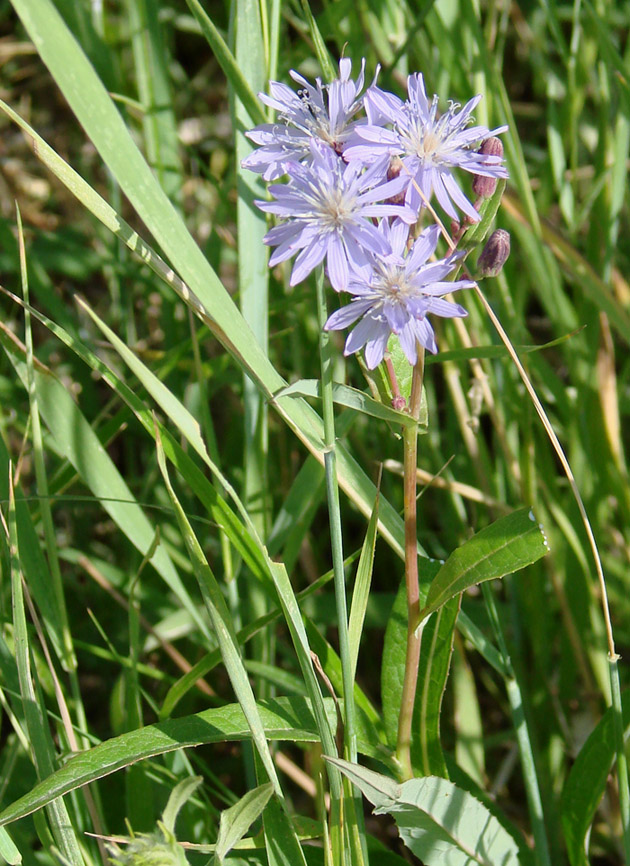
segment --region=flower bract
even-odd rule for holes
[[[360,320],[348,336],[344,352],[347,356],[365,348],[365,360],[370,369],[375,368],[383,359],[390,336],[395,333],[410,364],[415,365],[418,359],[418,344],[433,353],[438,352],[433,329],[427,318],[429,314],[447,317],[463,317],[468,314],[463,307],[444,299],[444,295],[457,290],[474,287],[475,283],[467,279],[450,282],[445,280],[462,256],[459,252],[433,262],[429,261],[437,246],[440,229],[436,224],[424,230],[405,255],[410,228],[400,220],[382,220],[379,228],[381,235],[390,248],[389,256],[372,255],[367,280],[362,276],[351,277],[346,290],[354,296],[351,302],[330,316],[325,326],[326,330],[340,330]]]

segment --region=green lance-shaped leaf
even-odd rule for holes
[[[425,604],[419,615],[420,622],[457,594],[476,584],[514,572],[536,561],[549,551],[549,546],[541,525],[537,523],[533,512],[527,507],[501,518],[478,533],[451,554],[432,582]]]
[[[6,807],[0,814],[0,825],[4,825],[34,812],[59,797],[88,783],[124,768],[137,761],[181,749],[202,745],[251,739],[251,729],[242,707],[233,703],[222,707],[209,709],[199,713],[150,725],[110,739],[71,758],[56,771],[37,784],[26,794]],[[267,739],[297,742],[319,742],[319,736],[310,703],[304,697],[295,696],[290,698],[284,697],[258,702],[257,709]],[[378,753],[374,738],[367,727],[359,730],[359,749],[375,758]],[[324,701],[326,715],[330,724],[336,723],[336,710],[332,698]]]
[[[405,668],[408,619],[407,601],[405,581],[403,577],[387,622],[381,668],[381,698],[383,710],[383,719],[388,740],[391,746],[395,746],[396,742]],[[430,585],[440,569],[439,562],[432,560],[422,561],[420,571],[419,604],[424,606]],[[430,664],[428,670],[430,674]]]
[[[259,817],[267,804],[273,792],[272,784],[267,783],[248,792],[233,806],[221,813],[219,831],[216,844],[215,855],[216,864],[222,864],[227,854],[245,835],[254,821]]]
[[[177,784],[169,796],[167,804],[162,815],[162,822],[167,831],[174,833],[176,820],[180,810],[192,796],[202,783],[203,780],[201,776],[192,776],[184,779]]]
[[[394,818],[405,845],[428,866],[519,866],[519,844],[480,801],[448,780],[431,776],[412,779],[400,784],[378,773],[340,759],[327,759],[334,764],[359,788],[375,807],[375,814],[390,813]]]
[[[11,838],[6,828],[0,826],[0,858],[4,859],[10,866],[17,866],[22,863],[22,857],[20,852]]]
[[[447,770],[440,739],[440,721],[443,698],[450,670],[455,628],[459,611],[461,596],[448,600],[425,625],[422,632],[422,639],[418,677],[418,686],[413,728],[414,732],[414,741],[412,745],[412,762],[422,773],[448,778]]]
[[[334,382],[333,387],[333,400],[336,404],[396,425],[411,427],[417,426],[417,422],[408,414],[394,409],[374,399],[367,394],[357,389]],[[284,396],[321,397],[320,380],[300,380],[283,389],[273,397],[277,398]]]
[[[562,821],[567,852],[571,866],[589,866],[587,839],[588,832],[597,808],[605,791],[607,781],[615,756],[614,709],[609,708],[589,736],[578,754],[567,779],[562,793],[561,808]],[[623,724],[625,739],[630,735],[630,701],[624,693],[623,710]]]

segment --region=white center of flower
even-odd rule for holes
[[[320,196],[316,208],[315,218],[321,227],[322,231],[332,231],[342,229],[353,216],[356,210],[356,198],[348,193],[346,189],[333,187],[320,190]]]
[[[443,140],[438,130],[424,127],[415,124],[402,136],[403,144],[408,154],[416,155],[423,163],[428,164],[435,165],[440,162],[440,153],[443,147]]]
[[[380,272],[376,273],[372,281],[371,286],[376,294],[380,295],[383,301],[404,305],[409,298],[417,294],[416,288],[409,282],[404,268],[398,265],[390,264],[383,264],[380,269]]]

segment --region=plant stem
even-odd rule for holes
[[[621,816],[625,863],[630,865],[630,788],[628,774],[628,764],[624,744],[624,729],[622,704],[620,691],[619,670],[618,664],[619,654],[608,656],[611,687],[617,762],[617,775]]]
[[[405,668],[398,731],[396,754],[405,779],[413,778],[413,770],[411,759],[411,739],[412,721],[418,675],[421,635],[417,630],[419,610],[419,587],[417,541],[417,503],[416,496],[417,474],[417,427],[406,427],[403,433],[404,453],[404,515],[405,537],[405,573],[408,614],[408,629]],[[414,368],[409,408],[410,413],[415,419],[419,419],[424,368],[424,350],[418,346],[418,362]]]
[[[333,354],[329,334],[323,329],[327,318],[323,268],[319,266],[316,277],[321,371],[321,392],[323,407],[324,439],[324,461],[331,542],[340,657],[342,669],[344,736],[344,757],[351,762],[357,762],[357,743],[354,696],[354,679],[348,632],[348,621],[341,520],[335,446],[336,442],[333,397]],[[362,830],[361,809],[353,806],[354,793],[351,785],[343,781],[347,797],[344,802],[348,811],[346,822],[350,837],[346,845],[342,843],[341,857],[344,863],[348,857],[352,863],[364,864],[366,852],[362,851]]]
[[[357,761],[353,678],[349,648],[347,607],[338,480],[336,467],[335,434],[332,381],[333,359],[329,335],[324,329],[327,315],[323,284],[323,270],[320,266],[317,273],[317,301],[319,320],[321,376],[321,393],[323,404],[324,442],[325,447],[324,458],[334,577],[334,583],[342,674],[344,707],[344,742],[347,760]]]

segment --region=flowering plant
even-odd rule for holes
[[[499,150],[485,147],[504,126],[492,130],[472,123],[472,112],[482,97],[471,98],[461,110],[452,102],[446,112],[438,116],[438,96],[428,100],[422,74],[409,75],[407,102],[377,86],[376,78],[364,93],[365,60],[356,81],[351,80],[351,61],[345,57],[339,64],[339,77],[329,84],[311,84],[294,70],[289,74],[302,87],[297,93],[279,82],[270,82],[271,97],[260,93],[261,100],[279,112],[280,122],[259,126],[247,134],[259,147],[242,164],[271,181],[286,175],[289,182],[270,186],[271,201],[256,201],[257,206],[283,220],[268,231],[264,242],[275,248],[269,260],[270,267],[296,256],[290,279],[291,286],[297,284],[325,259],[329,280],[335,290],[349,292],[354,300],[327,319],[327,330],[342,329],[361,319],[346,341],[345,352],[351,354],[365,347],[367,367],[373,368],[383,360],[390,335],[396,335],[410,364],[416,365],[419,346],[435,354],[437,345],[427,316],[464,317],[466,309],[443,298],[449,292],[475,285],[470,279],[446,282],[447,276],[455,270],[462,256],[452,251],[445,259],[430,263],[438,245],[440,230],[437,224],[426,228],[414,243],[410,229],[434,196],[445,213],[456,219],[458,207],[472,223],[479,220],[478,210],[459,187],[453,171],[458,168],[494,180],[508,176]]]
[[[419,664],[419,589],[416,510],[417,444],[425,350],[436,354],[438,345],[428,317],[462,318],[468,314],[464,307],[445,298],[447,294],[476,286],[469,277],[455,278],[466,252],[450,241],[447,256],[435,258],[441,233],[446,233],[430,203],[433,195],[445,213],[456,220],[458,207],[470,224],[479,222],[479,203],[493,193],[496,181],[507,175],[497,134],[505,130],[472,125],[472,112],[481,97],[474,97],[460,110],[454,103],[439,117],[437,95],[429,104],[422,75],[409,75],[407,102],[373,84],[363,92],[365,61],[356,82],[352,82],[350,60],[340,61],[339,78],[325,86],[318,79],[314,87],[293,71],[290,76],[303,87],[297,94],[277,82],[270,82],[271,97],[260,95],[265,103],[280,112],[280,123],[260,126],[248,134],[260,147],[242,163],[272,181],[286,175],[288,181],[270,186],[271,201],[257,201],[258,208],[283,220],[266,233],[265,243],[276,248],[268,261],[271,266],[295,257],[289,284],[296,285],[324,261],[332,288],[350,294],[351,301],[327,317],[321,266],[317,283],[317,303],[320,321],[321,390],[324,426],[324,461],[326,472],[344,697],[344,744],[346,757],[356,762],[353,682],[336,474],[332,371],[327,333],[354,325],[345,343],[346,356],[364,349],[366,365],[371,370],[384,361],[393,334],[413,370],[407,404],[400,392],[394,363],[387,363],[394,408],[405,406],[408,415],[403,432],[404,454],[405,570],[408,616],[408,634],[397,738],[396,756],[405,778],[412,777],[411,729]],[[458,185],[454,171],[460,167],[483,181],[474,205]],[[423,227],[428,212],[436,221]],[[486,268],[496,267],[495,255]]]

